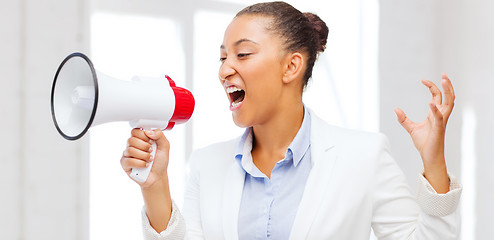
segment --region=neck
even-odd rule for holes
[[[284,107],[265,123],[253,126],[253,135],[254,133],[253,147],[252,151],[253,155],[264,156],[257,159],[264,161],[268,159],[275,163],[284,157],[288,147],[295,137],[302,124],[304,116],[304,109],[302,101],[290,104],[283,104]]]

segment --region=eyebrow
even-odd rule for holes
[[[244,38],[242,39],[241,39],[235,42],[234,45],[235,46],[237,46],[244,42],[248,42],[258,45],[258,43],[254,41],[249,39]],[[220,49],[225,49],[225,47],[226,46],[222,45],[221,44]]]

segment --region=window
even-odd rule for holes
[[[203,10],[196,13],[194,17],[194,88],[198,90],[194,92],[197,102],[197,108],[194,114],[194,134],[192,139],[194,148],[198,148],[206,146],[212,143],[231,139],[242,134],[243,130],[234,125],[229,108],[229,103],[226,95],[218,79],[218,70],[220,65],[219,56],[219,48],[223,39],[223,34],[230,21],[234,16],[234,12],[229,14],[213,11],[207,11]]]
[[[177,24],[169,19],[143,16],[103,13],[94,13],[92,19],[92,61],[98,70],[110,76],[129,81],[133,76],[162,77],[167,74],[173,78],[179,86],[184,86],[184,55]],[[142,203],[138,186],[129,179],[120,167],[119,160],[129,137],[131,128],[127,122],[118,122],[95,127],[91,130],[90,199],[90,233],[91,239],[141,239],[141,225],[140,211]],[[174,196],[182,196],[185,152],[183,151],[185,130],[184,126],[178,125],[171,131],[166,133],[173,147],[169,157],[175,161],[170,161],[170,178],[174,179],[171,188]]]

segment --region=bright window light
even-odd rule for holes
[[[184,55],[177,24],[168,19],[104,13],[96,13],[92,15],[91,33],[92,37],[91,41],[92,51],[91,57],[96,68],[105,74],[122,79],[128,80],[135,76],[160,77],[165,81],[165,74],[170,75],[180,87],[184,85]],[[90,239],[142,239],[142,234],[140,213],[143,203],[139,188],[121,169],[119,161],[130,134],[131,127],[126,123],[110,123],[95,127],[90,132],[91,163],[90,168]],[[165,132],[171,144],[169,171],[172,194],[177,203],[181,204],[183,197],[184,173],[184,125],[176,125],[173,130]]]
[[[477,239],[475,233],[475,229],[477,225],[475,213],[476,213],[476,200],[475,196],[477,196],[476,190],[477,188],[476,180],[477,158],[475,149],[477,145],[476,142],[477,137],[476,134],[478,132],[477,125],[477,118],[473,106],[465,106],[462,115],[463,119],[462,128],[461,158],[462,162],[462,169],[461,174],[462,178],[463,190],[461,205],[462,224],[461,233],[461,239]]]
[[[215,12],[201,11],[195,15],[194,22],[194,33],[195,37],[194,46],[195,51],[194,54],[194,81],[195,97],[197,101],[196,109],[194,115],[194,134],[193,143],[194,149],[206,146],[212,143],[228,140],[239,136],[244,131],[234,124],[232,118],[227,97],[219,81],[218,74],[220,63],[220,47],[223,41],[223,37],[225,29],[233,18],[235,14],[224,14]]]
[[[304,95],[304,102],[326,121],[333,124],[346,127],[370,131],[378,131],[379,127],[378,118],[379,113],[378,94],[377,64],[378,16],[378,1],[361,1],[357,0],[343,1],[322,1],[308,0],[306,1],[296,1],[292,4],[304,12],[312,12],[320,16],[326,23],[329,29],[328,40],[325,52],[321,54],[314,67],[313,76]]]

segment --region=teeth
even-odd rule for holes
[[[226,88],[227,93],[232,93],[237,91],[241,91],[243,89],[240,89],[234,86],[231,86]]]
[[[234,107],[238,106],[241,102],[233,102],[232,105],[232,107]]]

